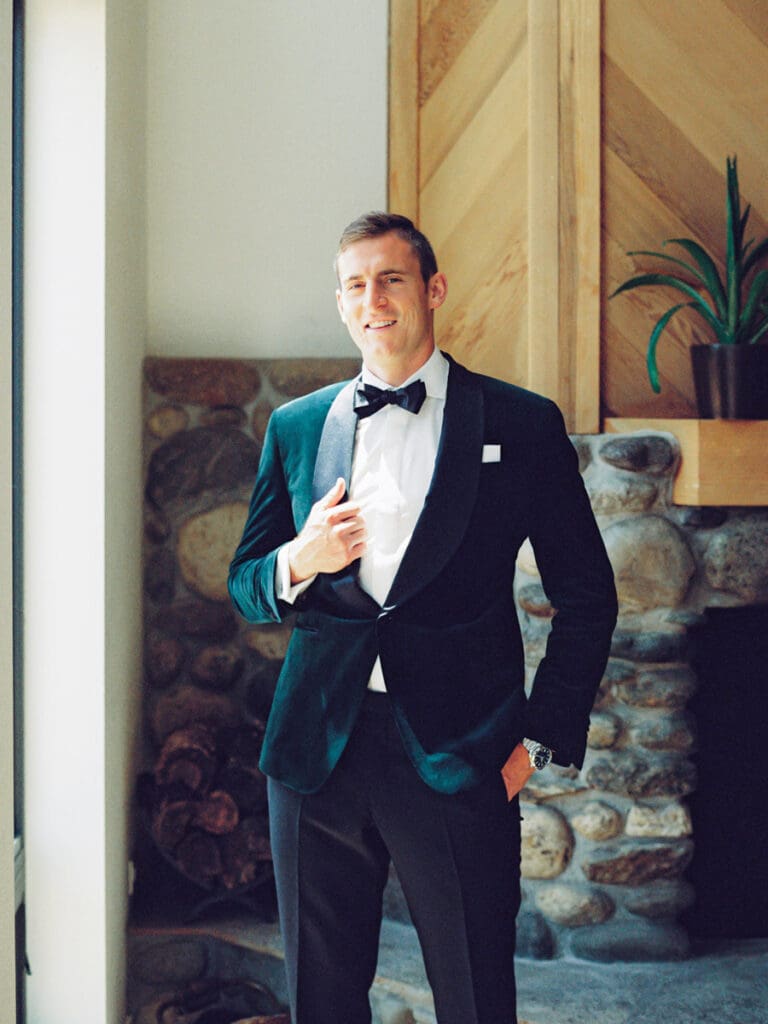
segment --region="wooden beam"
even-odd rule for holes
[[[388,138],[388,209],[409,217],[417,223],[419,216],[419,103],[418,99],[419,77],[419,0],[390,0],[389,43]]]
[[[561,304],[561,348],[570,355],[569,408],[571,429],[580,433],[596,433],[600,428],[601,225],[601,0],[560,0],[561,132],[561,275],[570,277],[569,301]]]
[[[528,250],[529,254],[528,303],[528,387],[562,403],[561,364],[558,336],[559,332],[559,40],[558,0],[528,0],[529,66],[529,149]]]
[[[765,453],[768,446],[768,421],[752,420],[720,420],[608,418],[605,422],[606,433],[665,432],[675,435],[680,445],[681,461],[673,486],[673,501],[678,505],[750,507],[768,505],[768,479]]]

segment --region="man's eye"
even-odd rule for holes
[[[361,282],[353,282],[348,285],[347,288],[348,291],[360,290],[363,286]]]
[[[398,283],[403,279],[399,276],[393,275],[387,277],[387,279],[386,279],[388,283]]]

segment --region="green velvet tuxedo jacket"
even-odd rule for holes
[[[520,738],[530,736],[554,748],[557,763],[582,765],[590,710],[606,662],[617,610],[613,575],[559,411],[552,402],[517,387],[470,372],[451,359],[442,432],[433,477],[423,509],[386,601],[380,606],[358,586],[355,566],[336,574],[321,574],[296,602],[297,616],[268,721],[261,762],[262,771],[301,793],[316,791],[332,772],[351,733],[376,656],[380,656],[393,711],[408,754],[423,779],[438,791],[453,792],[476,784],[500,768]],[[270,418],[245,530],[230,567],[229,590],[237,610],[251,622],[275,622],[292,609],[275,596],[276,551],[302,528],[312,505],[341,476],[349,482],[356,423],[352,405],[355,381],[331,386],[278,408]],[[513,594],[516,554],[526,536],[531,539],[546,595],[557,611],[529,698],[524,691],[523,650]],[[500,460],[483,462],[483,445],[500,446]]]

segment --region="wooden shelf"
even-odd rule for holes
[[[606,433],[626,433],[651,430],[671,433],[678,439],[681,449],[681,463],[674,482],[673,500],[676,504],[694,506],[768,506],[768,420],[724,420],[608,418],[603,425]]]

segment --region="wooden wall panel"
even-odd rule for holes
[[[436,320],[438,343],[476,370],[524,385],[527,377],[528,295],[527,206],[528,57],[527,46],[527,0],[390,0],[390,76],[404,75],[407,84],[390,82],[390,117],[389,208],[412,216],[433,242],[440,266],[448,278],[448,297]],[[416,53],[415,62],[402,55]]]
[[[601,250],[599,229],[601,213],[601,0],[560,0],[559,57],[559,310],[558,332],[561,364],[569,371],[557,397],[568,397],[564,409],[569,427],[580,432],[594,432],[600,429],[600,394]]]
[[[420,148],[419,224],[432,241],[449,282],[448,299],[438,315],[438,339],[441,346],[475,369],[523,384],[526,376],[527,275],[527,63],[525,2],[466,3],[450,0],[432,5],[420,28],[419,144]]]
[[[419,85],[419,13],[417,0],[394,0],[390,7],[388,114],[388,177],[389,209],[407,216],[413,220],[418,221],[419,145],[418,91]]]
[[[559,402],[571,429],[596,430],[599,426],[599,112],[599,0],[391,0],[391,75],[405,78],[390,85],[390,208],[410,213],[431,239],[449,282],[448,298],[437,319],[438,343],[473,368],[548,394]],[[406,55],[416,52],[417,73]]]
[[[645,369],[646,343],[654,322],[676,294],[647,290],[608,301],[607,296],[634,271],[653,268],[648,259],[626,256],[627,250],[659,248],[665,237],[691,236],[724,259],[725,157],[737,154],[743,199],[752,203],[751,234],[768,234],[768,150],[762,130],[768,96],[768,3],[745,0],[391,0],[393,36],[390,124],[390,206],[411,214],[432,238],[449,279],[449,298],[437,321],[440,342],[471,366],[547,393],[559,402],[572,431],[600,430],[600,412],[614,416],[695,416],[688,349],[700,327],[695,315],[680,316],[658,347],[663,395],[652,394]]]
[[[528,115],[529,157],[528,173],[529,337],[526,385],[536,392],[558,398],[570,371],[570,361],[565,358],[560,344],[558,315],[560,286],[559,263],[559,145],[558,102],[559,80],[559,17],[558,0],[530,0],[528,5],[529,43],[529,92]]]
[[[605,298],[617,285],[639,269],[657,269],[648,258],[626,256],[627,249],[659,249],[665,237],[693,237],[723,261],[725,253],[725,155],[738,154],[742,197],[753,204],[750,234],[765,235],[768,209],[768,147],[759,126],[765,123],[768,74],[768,6],[743,0],[702,0],[660,4],[651,0],[604,0],[603,55],[603,339],[602,402],[607,416],[696,416],[687,350],[701,328],[696,315],[674,321],[658,348],[663,394],[655,397],[646,379],[645,352],[652,325],[677,293],[643,289],[610,301]]]

